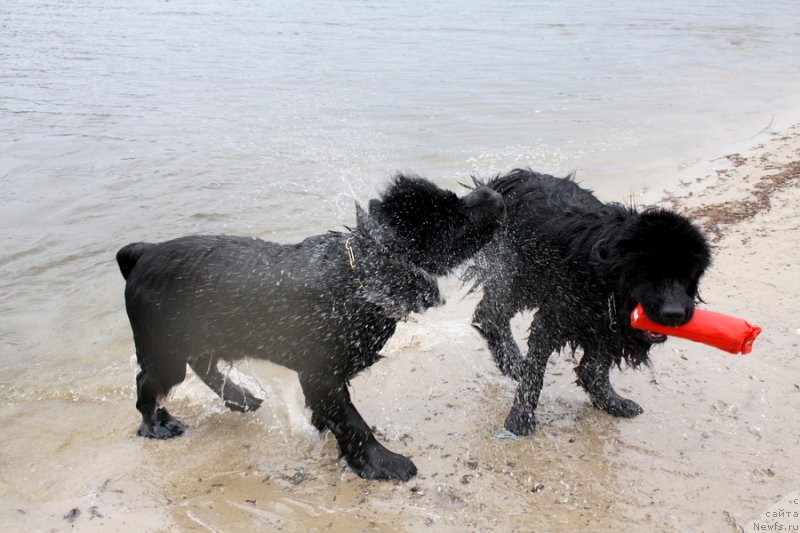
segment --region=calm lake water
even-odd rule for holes
[[[48,498],[53,478],[7,468],[27,454],[43,458],[80,437],[84,421],[103,416],[113,404],[120,413],[108,435],[130,435],[134,430],[132,344],[122,304],[123,284],[113,259],[118,247],[131,241],[163,239],[189,233],[237,233],[287,242],[354,222],[353,201],[367,202],[396,171],[416,172],[454,189],[471,174],[487,176],[524,165],[561,175],[576,169],[580,180],[607,200],[624,200],[648,187],[668,186],[679,169],[726,154],[729,147],[754,140],[759,132],[795,121],[800,105],[800,7],[796,1],[512,1],[385,2],[178,0],[165,1],[5,0],[0,5],[0,407],[0,498],[15,502]]]

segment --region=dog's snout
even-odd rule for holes
[[[505,202],[502,195],[488,187],[482,186],[477,188],[463,198],[464,205],[470,210],[478,209],[483,216],[497,220],[504,220],[506,215],[506,209]]]

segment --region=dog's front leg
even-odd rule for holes
[[[526,358],[522,361],[518,379],[519,383],[512,408],[505,422],[505,428],[516,435],[527,435],[533,432],[537,423],[535,413],[543,384],[547,363],[551,354],[560,348],[558,336],[554,334],[554,329],[546,327],[540,317],[536,316],[531,326],[531,331],[528,341],[528,353]]]
[[[610,370],[613,364],[613,358],[599,348],[589,349],[587,348],[576,370],[578,378],[577,383],[582,386],[589,395],[593,404],[597,408],[605,411],[613,416],[631,418],[643,413],[642,407],[632,400],[620,396],[614,389],[610,382]]]
[[[353,405],[345,381],[336,377],[332,372],[323,373],[300,373],[300,382],[308,405],[312,411],[312,419],[318,428],[322,425],[333,433],[337,440],[341,452],[348,464],[360,477],[368,479],[395,479],[406,481],[418,473],[416,467],[410,459],[390,451],[378,442],[372,431]]]
[[[500,299],[492,292],[487,289],[484,297],[478,305],[472,319],[472,325],[487,342],[490,352],[499,368],[503,374],[517,380],[520,379],[523,358],[519,348],[512,334],[510,322],[516,311],[509,304],[507,300]]]

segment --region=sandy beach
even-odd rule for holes
[[[5,0],[0,8],[0,221],[0,522],[3,532],[253,532],[705,532],[800,531],[800,436],[797,404],[800,397],[799,209],[800,139],[800,11],[784,0],[645,2],[561,1],[399,2],[249,2],[189,0]],[[138,370],[116,251],[134,241],[158,242],[186,235],[229,234],[287,243],[355,224],[354,201],[367,206],[397,172],[419,174],[462,195],[472,174],[486,179],[520,166],[563,177],[571,172],[604,201],[673,208],[698,220],[713,243],[713,262],[699,288],[707,309],[742,317],[764,329],[750,355],[738,356],[675,338],[652,350],[652,367],[613,371],[614,387],[645,409],[637,419],[616,420],[594,409],[575,381],[571,353],[551,356],[534,435],[512,439],[503,428],[516,385],[500,374],[469,320],[480,296],[468,293],[455,275],[440,282],[448,304],[401,324],[379,362],[352,381],[353,401],[387,447],[412,458],[420,473],[408,483],[362,481],[338,458],[336,442],[312,428],[295,373],[262,361],[246,361],[224,370],[266,400],[256,413],[233,413],[194,375],[173,390],[166,406],[189,427],[183,437],[162,442],[139,438],[134,381]],[[515,318],[514,335],[523,344],[530,315]]]
[[[800,486],[800,433],[796,422],[800,395],[800,303],[796,297],[800,288],[800,127],[796,126],[745,152],[715,158],[640,196],[644,205],[668,206],[694,217],[713,240],[714,262],[700,288],[707,308],[743,317],[764,329],[750,356],[733,355],[677,338],[654,350],[652,367],[612,374],[617,389],[641,404],[646,412],[633,420],[616,420],[592,408],[583,392],[574,385],[573,360],[566,354],[552,357],[539,410],[540,427],[532,437],[508,438],[501,426],[513,397],[514,383],[500,375],[468,320],[478,297],[467,294],[455,278],[442,282],[450,304],[403,324],[383,353],[388,357],[352,381],[353,400],[389,448],[413,457],[420,473],[407,484],[359,480],[337,457],[335,442],[310,427],[295,375],[281,368],[257,361],[237,367],[267,400],[258,412],[244,415],[227,412],[210,392],[193,376],[173,393],[169,406],[190,425],[186,436],[166,443],[135,438],[134,366],[81,377],[93,381],[93,395],[63,393],[28,403],[20,401],[2,408],[17,430],[5,436],[3,477],[13,488],[3,494],[2,522],[7,531],[580,531],[751,531],[751,521]],[[110,336],[103,349],[133,353],[122,308],[111,309]],[[29,415],[32,410],[55,413],[65,406],[84,411],[85,432],[68,431],[55,415],[44,424]],[[20,436],[39,431],[69,435],[46,449],[29,450]],[[518,339],[523,342],[528,316],[515,321]]]

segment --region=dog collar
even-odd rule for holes
[[[360,277],[356,272],[356,260],[354,250],[352,244],[352,240],[354,239],[354,235],[350,234],[347,238],[345,242],[345,249],[349,265],[355,276],[360,288],[363,289],[364,287],[363,283]]]
[[[355,257],[354,251],[351,243],[354,237],[351,233],[348,237],[345,242],[345,248],[351,270],[355,271],[356,262]]]

